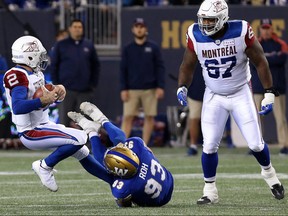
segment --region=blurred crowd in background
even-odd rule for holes
[[[8,6],[10,10],[17,10],[21,9],[32,10],[39,9],[41,10],[51,8],[57,8],[61,2],[67,7],[77,8],[85,6],[88,4],[99,4],[94,0],[4,0],[4,4]],[[200,5],[203,0],[122,0],[121,3],[123,7],[140,6],[159,6],[180,5]],[[227,0],[227,3],[232,4],[253,5],[257,6],[258,5],[264,5],[268,6],[273,5],[279,5],[281,6],[288,5],[288,0]],[[116,0],[100,0],[99,3],[104,5],[115,4]]]

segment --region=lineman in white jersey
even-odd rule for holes
[[[191,83],[195,67],[198,59],[202,67],[202,71],[206,86],[201,117],[201,122],[203,137],[202,169],[203,169],[205,185],[204,184],[203,195],[197,202],[197,204],[206,204],[217,203],[219,199],[216,184],[216,171],[218,163],[218,155],[217,153],[227,118],[231,114],[261,167],[261,174],[271,190],[273,196],[277,199],[284,199],[284,190],[283,186],[277,178],[275,170],[270,161],[270,153],[267,145],[263,140],[260,128],[258,116],[258,112],[254,103],[250,82],[251,76],[248,64],[249,59],[256,67],[262,84],[266,91],[262,104],[262,108],[259,113],[266,115],[272,110],[274,99],[277,94],[272,85],[272,80],[267,61],[265,57],[261,46],[255,37],[251,26],[245,21],[228,21],[228,6],[225,0],[204,0],[199,9],[198,14],[198,24],[193,24],[188,28],[187,35],[187,45],[182,62],[179,69],[179,75],[177,95],[179,102],[186,107],[187,103],[187,88]]]
[[[44,76],[42,72],[47,66],[48,59],[46,50],[37,38],[30,36],[24,36],[17,39],[12,46],[12,60],[16,65],[5,73],[3,80],[8,103],[11,109],[12,115],[12,119],[16,126],[21,141],[28,149],[35,150],[54,150],[51,154],[41,160],[33,161],[32,168],[39,177],[43,185],[55,193],[58,189],[53,173],[53,168],[57,163],[70,156],[77,158],[81,164],[87,171],[93,175],[103,173],[103,181],[107,180],[104,175],[107,169],[97,166],[97,162],[89,153],[89,149],[84,145],[87,140],[87,136],[84,131],[66,127],[49,121],[47,106],[55,102],[61,102],[65,97],[66,93],[64,85],[56,85],[54,90],[50,92],[45,89],[42,97],[33,99],[33,95],[38,88],[42,88],[45,83]]]

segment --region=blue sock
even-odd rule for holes
[[[52,167],[53,167],[59,162],[74,154],[76,152],[83,147],[83,145],[79,145],[67,144],[68,145],[63,145],[59,147],[52,153],[47,157],[44,159],[46,163],[47,166]]]
[[[209,178],[217,176],[216,175],[216,171],[218,164],[218,154],[217,152],[212,154],[207,154],[203,152],[202,155],[202,167],[204,175],[205,178]]]
[[[108,173],[105,167],[104,167],[90,155],[87,156],[87,157],[79,161],[86,171],[95,176],[101,179],[110,184],[112,184],[114,180],[114,179],[113,175],[109,174]]]
[[[260,152],[256,152],[252,151],[252,153],[257,160],[260,165],[264,166],[268,166],[270,163],[270,155],[268,146],[265,142],[264,147],[265,148],[261,151]]]

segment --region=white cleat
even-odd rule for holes
[[[218,191],[216,187],[216,183],[214,182],[212,183],[205,183],[205,185],[203,191],[203,195],[199,200],[198,198],[197,203],[198,205],[209,204],[213,204],[218,203],[219,199],[218,195]]]
[[[41,160],[37,160],[32,163],[32,169],[39,177],[43,185],[50,190],[50,191],[55,192],[58,190],[58,187],[55,180],[53,172],[53,168],[46,169],[41,166]]]
[[[88,120],[86,117],[79,113],[70,111],[70,112],[67,113],[68,117],[72,119],[75,122],[88,134],[91,132],[98,132],[100,130],[101,126],[101,124],[99,123]]]
[[[101,124],[107,121],[109,121],[107,117],[101,112],[97,106],[89,102],[82,102],[80,106],[80,110],[85,114],[89,116],[94,120],[92,121],[99,122]]]

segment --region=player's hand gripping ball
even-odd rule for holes
[[[42,97],[43,96],[43,92],[41,87],[39,88],[35,91],[35,92],[33,96],[33,99]],[[45,83],[44,88],[48,90],[46,91],[53,91],[55,88],[56,87],[52,84],[46,84]]]

